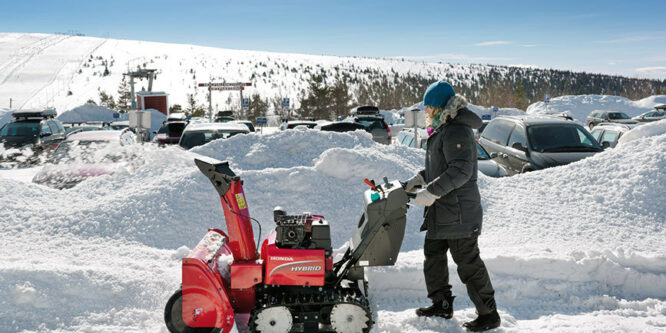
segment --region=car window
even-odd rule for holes
[[[41,135],[48,134],[52,134],[52,132],[47,122],[45,122],[41,124]]]
[[[405,145],[409,146],[410,147],[414,147],[414,137],[412,136],[408,136],[410,137],[407,137],[405,141]]]
[[[60,121],[55,121],[54,123],[58,126],[59,132],[63,133],[65,132],[65,128],[64,127]]]
[[[596,152],[601,150],[601,148],[591,135],[586,131],[580,127],[575,125],[537,125],[528,127],[527,132],[528,136],[528,140],[533,151],[544,152]]]
[[[382,119],[370,118],[359,118],[355,121],[363,125],[366,129],[366,131],[381,130],[386,130],[384,123]]]
[[[197,146],[203,145],[211,141],[218,139],[226,139],[244,132],[230,131],[199,131],[195,132],[194,131],[190,132],[185,132],[182,137],[179,145],[187,149],[190,149]]]
[[[404,145],[407,145],[407,142],[410,136],[409,134],[405,133],[404,133],[400,139],[400,143]]]
[[[59,133],[59,129],[55,123],[56,122],[51,121],[47,121],[48,125],[52,133]]]
[[[28,137],[32,137],[37,136],[40,126],[40,122],[16,122],[12,123],[8,123],[0,129],[0,136],[11,136]]]
[[[502,120],[492,120],[483,132],[481,136],[486,139],[494,142],[499,144],[506,145],[511,131],[514,126],[513,122]]]
[[[615,119],[613,120],[622,119],[631,119],[624,113],[618,112],[614,112],[608,114],[609,119]]]
[[[591,134],[594,138],[596,140],[599,142],[600,142],[600,138],[603,131],[604,130],[598,129],[594,129],[591,133]]]
[[[490,158],[486,151],[485,150],[481,145],[477,143],[476,145],[477,147],[477,159],[480,160],[489,160]]]
[[[519,126],[515,126],[510,136],[508,146],[511,147],[516,143],[520,143],[523,147],[527,148],[527,140],[523,128]]]
[[[427,140],[426,138],[422,138],[421,141],[421,148],[423,149],[427,149]]]
[[[605,141],[609,142],[611,145],[616,140],[618,136],[618,132],[617,131],[609,130],[604,131],[604,132],[600,142],[602,143]]]

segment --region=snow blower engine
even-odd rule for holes
[[[323,216],[310,214],[290,215],[278,206],[274,211],[275,229],[264,239],[259,254],[255,245],[251,220],[240,177],[234,174],[227,162],[195,159],[196,166],[210,179],[221,198],[228,233],[212,228],[182,262],[182,286],[169,300],[165,309],[165,322],[170,332],[225,333],[235,330],[242,332],[282,333],[295,332],[331,332],[354,333],[369,332],[374,322],[367,295],[367,282],[364,275],[364,267],[393,265],[397,259],[404,235],[409,196],[399,181],[389,182],[385,177],[383,185],[375,185],[374,181],[365,181],[372,187],[364,192],[364,210],[347,248],[339,260],[334,263],[329,225]]]

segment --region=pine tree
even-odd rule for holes
[[[110,109],[114,109],[116,108],[116,104],[113,98],[113,96],[109,95],[105,92],[104,91],[100,91],[100,105],[106,107]]]
[[[123,74],[123,78],[118,88],[118,96],[116,105],[117,109],[120,113],[124,113],[128,112],[131,108],[131,95],[128,82]]]
[[[263,100],[257,92],[250,97],[249,101],[249,105],[247,113],[247,119],[256,124],[256,118],[261,117],[265,117],[269,106],[268,100]]]
[[[335,83],[330,92],[331,108],[332,109],[334,118],[347,115],[352,101],[352,98],[350,94],[346,79],[338,77]]]
[[[322,75],[314,75],[310,77],[308,91],[308,95],[304,98],[300,100],[299,116],[302,118],[327,119],[332,119],[333,111],[331,108],[330,96],[331,88],[327,86]]]

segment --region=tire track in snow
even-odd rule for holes
[[[37,55],[41,54],[44,50],[57,44],[71,37],[72,36],[54,35],[50,38],[46,38],[38,41],[29,48],[26,52],[23,59],[19,59],[17,63],[14,64],[11,69],[6,75],[2,81],[0,81],[0,86],[6,83],[17,71],[21,69],[31,60]]]

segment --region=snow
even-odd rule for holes
[[[210,183],[191,162],[199,154],[229,161],[233,170],[243,178],[250,213],[261,222],[264,235],[272,226],[272,207],[279,205],[293,213],[310,212],[325,215],[331,224],[334,247],[341,247],[350,238],[362,208],[363,178],[406,179],[423,165],[424,152],[399,145],[378,145],[364,132],[340,133],[300,129],[242,135],[212,142],[188,152],[174,147],[159,149],[151,145],[132,146],[146,161],[133,172],[90,178],[72,189],[60,191],[30,183],[17,174],[31,169],[0,171],[0,230],[3,245],[0,249],[0,332],[165,332],[162,316],[164,303],[180,283],[179,259],[195,246],[210,227],[225,227],[218,196]],[[489,269],[503,323],[499,331],[658,331],[666,329],[666,208],[663,204],[666,136],[663,122],[648,125],[661,129],[643,133],[643,137],[570,165],[515,176],[495,179],[480,175],[479,182],[484,210],[484,229],[480,241],[481,253]],[[377,321],[374,332],[419,332],[462,331],[460,324],[475,317],[474,308],[449,261],[456,300],[454,320],[416,318],[413,309],[426,303],[422,264],[423,234],[419,232],[422,209],[412,207],[408,213],[408,226],[396,266],[368,269],[371,302]]]
[[[125,113],[119,114],[119,118],[113,118],[114,113],[118,113],[116,111],[103,106],[99,106],[94,104],[87,103],[59,114],[58,119],[63,122],[78,122],[99,121],[108,122],[129,120],[129,114]],[[154,109],[149,109],[145,110],[151,113],[151,127],[150,132],[159,130],[163,123],[167,117],[162,113]]]
[[[566,112],[579,122],[584,123],[588,115],[593,111],[598,110],[621,111],[632,117],[636,116],[648,111],[652,110],[655,105],[666,103],[666,95],[651,96],[637,101],[633,101],[623,97],[606,95],[567,95],[550,99],[550,103],[538,102],[531,104],[527,109],[527,114],[556,114]]]
[[[652,122],[638,126],[634,128],[626,133],[619,139],[618,144],[623,144],[642,138],[656,136],[666,134],[666,120],[659,120],[661,121]]]

